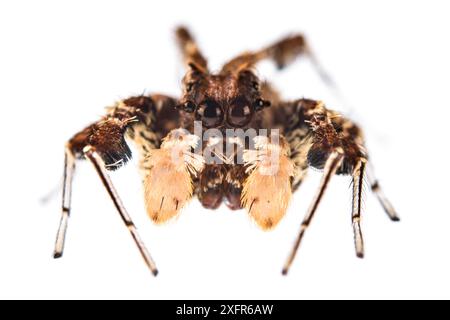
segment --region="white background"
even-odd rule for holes
[[[448,129],[450,55],[448,5],[445,1],[379,1],[370,3],[359,1],[229,1],[122,1],[2,1],[0,5],[0,108],[1,112],[0,203],[0,298],[276,298],[450,298],[450,239]],[[91,167],[84,163],[80,164],[75,181],[72,213],[64,258],[55,262],[51,256],[60,213],[59,196],[43,207],[38,200],[55,186],[62,176],[63,143],[75,132],[102,115],[103,107],[130,95],[144,92],[162,92],[177,95],[183,70],[174,42],[173,29],[182,22],[192,28],[213,69],[242,50],[258,48],[290,32],[304,32],[326,68],[334,77],[349,101],[340,101],[322,84],[306,61],[300,61],[287,71],[279,73],[269,64],[263,66],[260,76],[272,79],[287,98],[304,96],[323,100],[330,106],[348,114],[364,126],[376,171],[386,192],[402,217],[402,223],[391,223],[372,194],[367,189],[363,222],[366,245],[366,260],[355,259],[350,218],[349,177],[337,177],[333,180],[288,277],[281,277],[280,271],[320,178],[320,173],[313,171],[294,197],[286,216],[275,231],[264,233],[253,224],[244,211],[232,212],[223,207],[215,211],[204,210],[195,199],[178,219],[164,226],[154,226],[144,212],[139,177],[134,163],[113,175],[113,180],[160,269],[160,275],[154,279],[146,268],[129,235]]]

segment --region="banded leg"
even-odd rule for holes
[[[339,149],[331,153],[325,164],[323,176],[320,186],[310,207],[301,225],[299,233],[292,250],[283,268],[282,273],[283,275],[287,275],[290,267],[295,257],[302,240],[305,232],[310,224],[320,202],[331,178],[337,171],[341,164],[343,160],[343,151]]]
[[[186,66],[194,67],[203,73],[208,73],[207,61],[200,51],[193,37],[189,31],[184,27],[178,27],[176,31],[177,41],[181,50]]]
[[[364,158],[357,162],[357,163],[353,173],[353,190],[352,213],[352,223],[354,235],[355,248],[357,257],[362,258],[364,257],[364,245],[362,233],[360,224],[361,216],[362,197],[365,168],[366,162]]]
[[[145,246],[137,231],[137,229],[134,224],[126,210],[113,185],[106,171],[104,163],[102,159],[96,151],[94,147],[90,146],[86,146],[83,151],[86,158],[91,162],[95,169],[112,200],[125,225],[128,229],[145,262],[155,277],[159,273],[154,262],[151,256]]]
[[[331,78],[323,68],[314,54],[304,36],[300,34],[287,37],[261,50],[253,52],[246,52],[234,58],[223,66],[221,73],[237,73],[242,70],[250,68],[259,62],[266,59],[272,59],[276,64],[279,69],[283,69],[301,55],[308,57],[316,71],[324,82],[331,87],[335,87],[335,85]]]
[[[65,238],[70,212],[71,188],[76,159],[89,159],[94,165],[114,202],[147,264],[153,273],[157,273],[156,267],[141,240],[135,227],[117,195],[105,170],[116,170],[126,163],[131,157],[131,152],[124,138],[125,134],[139,145],[141,153],[157,147],[160,143],[159,136],[177,124],[178,119],[173,115],[175,100],[166,96],[156,95],[151,97],[143,96],[132,97],[119,102],[114,106],[108,109],[108,113],[99,121],[89,126],[74,136],[67,144],[64,176],[63,209],[60,225],[57,236],[54,254],[55,259],[61,257],[63,253]],[[160,120],[158,124],[154,123],[157,116]]]
[[[301,34],[296,36],[288,37],[283,39],[269,46],[258,51],[250,52],[246,52],[234,58],[225,64],[222,69],[222,73],[234,72],[238,72],[245,69],[249,69],[259,62],[266,59],[273,59],[279,69],[283,68],[295,59],[299,55],[306,53],[306,43],[304,38]]]
[[[69,147],[66,147],[65,152],[65,158],[63,180],[62,212],[62,214],[59,226],[53,255],[55,259],[62,257],[65,243],[66,231],[67,231],[69,216],[70,218],[71,203],[72,185],[75,168],[75,157]]]
[[[285,116],[291,120],[286,126],[288,139],[291,144],[291,158],[298,159],[296,163],[299,168],[306,164],[302,159],[307,160],[307,164],[317,169],[324,169],[324,174],[320,188],[303,222],[293,249],[283,269],[283,274],[287,274],[306,230],[310,223],[328,182],[332,174],[352,175],[353,183],[352,222],[356,254],[361,259],[364,255],[364,243],[360,224],[362,207],[363,186],[368,155],[364,143],[363,132],[355,123],[336,112],[326,108],[322,102],[312,100],[300,99],[293,103],[282,104]],[[377,195],[381,203],[392,220],[397,221],[398,217],[392,207],[379,188],[378,184],[368,171],[369,180],[373,190]],[[306,144],[301,148],[302,142]]]
[[[393,206],[386,196],[382,190],[378,181],[374,176],[373,174],[373,170],[369,165],[368,172],[368,178],[372,192],[374,192],[380,203],[390,219],[395,222],[401,221]]]

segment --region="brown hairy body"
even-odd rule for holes
[[[141,240],[106,171],[115,170],[126,164],[132,155],[126,140],[132,141],[138,148],[146,208],[149,216],[155,223],[163,223],[179,214],[185,205],[196,195],[205,208],[216,209],[223,201],[232,210],[244,208],[259,227],[265,230],[275,228],[287,211],[292,194],[302,182],[310,166],[323,171],[322,183],[301,226],[296,242],[283,270],[287,274],[304,234],[312,219],[329,181],[334,174],[351,175],[353,180],[352,224],[354,228],[356,255],[363,258],[364,246],[360,224],[363,181],[369,160],[361,129],[350,120],[326,107],[323,102],[307,99],[284,101],[268,82],[262,82],[254,73],[257,63],[265,59],[272,59],[280,69],[286,67],[298,56],[308,56],[324,78],[329,80],[317,63],[304,37],[300,35],[285,38],[259,51],[245,53],[227,62],[218,73],[210,73],[205,59],[188,30],[180,26],[177,30],[177,37],[187,70],[180,99],[158,94],[136,96],[120,101],[108,108],[105,116],[75,135],[67,144],[63,199],[63,212],[56,242],[55,257],[62,256],[70,208],[71,185],[76,159],[87,159],[92,163],[152,273],[157,274],[156,266]],[[397,221],[398,217],[374,178],[369,177],[372,188],[391,219]],[[262,133],[248,140],[238,137],[227,137],[226,132],[237,129],[243,132],[252,129]],[[208,153],[222,162],[213,164],[205,160]],[[201,123],[201,138],[195,134],[195,121]],[[224,135],[206,136],[212,132]],[[234,152],[225,152],[229,146]]]

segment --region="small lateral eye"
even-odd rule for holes
[[[260,87],[259,83],[257,81],[253,81],[252,83],[252,87],[256,90],[258,91]]]
[[[187,92],[191,92],[193,88],[194,84],[194,82],[188,82],[186,85],[186,90]]]
[[[260,98],[259,98],[257,99],[256,99],[253,105],[256,111],[262,110],[262,109],[270,106],[271,105],[270,101],[264,100]]]
[[[191,113],[195,111],[196,107],[195,103],[193,103],[193,102],[189,100],[177,107],[180,109],[188,113]]]

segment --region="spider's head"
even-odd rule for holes
[[[203,128],[244,128],[249,126],[255,118],[255,115],[266,107],[270,106],[270,102],[262,99],[260,88],[260,81],[256,75],[250,70],[246,69],[235,73],[228,73],[210,74],[199,69],[195,65],[191,64],[190,69],[184,78],[184,90],[182,99],[179,107],[182,111],[193,114],[195,120],[202,121]]]

